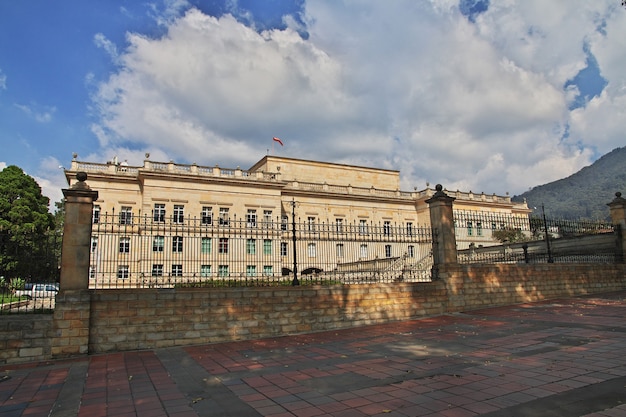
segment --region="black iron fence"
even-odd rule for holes
[[[141,216],[100,214],[93,226],[90,269],[90,288],[217,286],[271,286],[299,284],[337,284],[404,281],[429,281],[432,264],[432,235],[430,227],[416,227],[411,224],[398,225],[389,223],[377,224],[365,222],[350,224],[341,221],[329,222],[303,221],[284,218],[259,221],[255,218],[184,218],[180,216],[165,217],[152,215]]]
[[[49,312],[54,308],[54,297],[58,291],[58,286],[60,271],[60,261],[62,236],[54,231],[48,231],[43,233],[29,232],[15,232],[8,230],[0,230],[0,314],[6,313]]]
[[[551,219],[543,216],[512,215],[508,214],[458,211],[454,212],[455,228],[459,262],[468,263],[614,263],[619,261],[619,252],[616,245],[617,238],[615,228],[610,222],[602,221]]]

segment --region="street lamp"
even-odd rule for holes
[[[298,286],[300,285],[299,281],[297,277],[297,259],[296,236],[295,210],[297,203],[293,198],[291,203],[292,209],[292,232],[293,254],[293,269],[294,277],[292,282],[292,286]]]
[[[554,263],[552,256],[549,237],[547,223],[545,213],[544,205],[542,202],[542,213],[544,225],[544,230],[546,243],[547,247],[548,257],[548,263]]]

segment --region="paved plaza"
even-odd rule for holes
[[[450,417],[483,416],[626,416],[626,292],[614,293],[487,309],[353,329],[259,340],[98,355],[63,361],[17,365],[0,365],[0,417],[18,416],[89,417],[288,416],[446,416]]]

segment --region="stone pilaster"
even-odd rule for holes
[[[65,197],[65,218],[61,262],[60,292],[56,296],[52,327],[51,352],[53,358],[59,358],[79,355],[88,353],[90,317],[89,269],[93,203],[98,197],[97,191],[92,191],[85,182],[87,175],[81,172],[77,174],[77,183],[69,189],[64,189],[63,193]]]
[[[609,206],[611,219],[616,231],[616,255],[618,263],[624,263],[626,259],[626,199],[623,198],[621,192],[616,192],[614,200],[607,204]]]
[[[90,247],[92,228],[93,202],[98,198],[98,192],[91,190],[85,181],[88,176],[80,171],[76,176],[79,181],[69,189],[62,190],[65,198],[65,219],[62,248],[60,290],[72,290],[87,289],[89,284]]]
[[[444,192],[441,184],[437,184],[435,194],[425,202],[429,205],[431,223],[433,234],[433,279],[438,279],[438,272],[441,266],[449,265],[458,265],[455,231],[453,213],[453,202],[455,198],[449,196]]]

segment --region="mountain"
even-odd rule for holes
[[[518,196],[513,197],[513,201],[522,201],[526,199],[528,206],[540,208],[543,203],[547,217],[577,220],[577,219],[606,220],[610,218],[607,204],[615,198],[615,193],[619,191],[626,195],[626,147],[615,149],[602,157],[589,166],[585,167],[569,177],[536,187]]]

